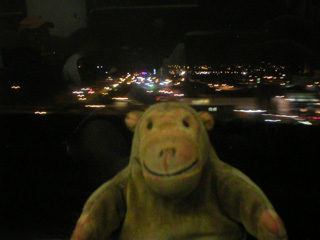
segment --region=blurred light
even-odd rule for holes
[[[297,121],[300,123],[306,125],[312,125],[312,123],[308,121]]]
[[[281,120],[279,119],[266,119],[263,121],[270,122],[281,122]]]
[[[43,115],[47,114],[47,112],[45,111],[37,111],[35,112],[34,113],[34,114]]]
[[[284,100],[291,101],[295,101],[297,99],[292,98],[288,98]]]
[[[147,75],[149,73],[147,72],[141,72],[141,75]]]
[[[283,96],[275,96],[275,98],[284,98],[286,96],[281,95]]]
[[[306,108],[302,108],[298,110],[301,112],[305,112],[303,113],[308,112],[308,109]]]
[[[79,101],[83,101],[87,100],[87,98],[78,98]]]
[[[183,94],[174,94],[174,96],[179,97],[183,97],[185,95]]]
[[[103,108],[107,106],[105,105],[85,105],[85,107],[90,108]]]
[[[259,110],[233,110],[236,112],[253,113],[260,113],[267,112],[267,110],[263,110],[257,109]]]
[[[76,94],[83,94],[83,91],[74,91],[71,93]]]
[[[128,100],[128,97],[113,97],[112,100],[118,100],[123,101],[124,100]]]
[[[155,76],[157,72],[156,69],[153,69],[153,73]]]
[[[119,84],[113,84],[114,89],[115,88],[119,86]]]
[[[89,88],[81,88],[82,91],[89,91],[91,89]]]
[[[210,100],[208,99],[195,99],[197,100],[192,100],[192,104],[195,105],[200,105],[209,104],[210,102]]]
[[[84,97],[86,95],[82,94],[78,94],[80,95],[77,95],[77,97]]]
[[[11,89],[20,89],[22,87],[18,86],[11,86]]]
[[[210,112],[216,112],[217,111],[217,107],[209,107],[208,110]]]

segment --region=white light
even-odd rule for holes
[[[236,112],[253,113],[262,113],[267,111],[268,110],[263,110],[257,109],[259,110],[233,110]]]
[[[12,89],[20,89],[22,87],[18,86],[11,86]]]
[[[179,97],[183,97],[185,95],[183,94],[174,94],[174,96]]]
[[[124,100],[128,100],[128,97],[115,97],[111,99],[114,100],[120,100],[120,101]]]
[[[85,105],[85,107],[90,108],[103,108],[107,106],[105,105]]]
[[[312,125],[312,123],[308,121],[297,121],[300,123],[306,125]]]
[[[266,119],[263,121],[270,122],[281,122],[281,120],[277,119]]]
[[[83,91],[74,91],[71,93],[76,94],[83,94]]]
[[[89,88],[81,88],[82,91],[89,91],[91,89]]]

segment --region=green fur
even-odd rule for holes
[[[261,220],[262,213],[269,211],[275,214],[273,207],[261,190],[246,176],[238,170],[219,160],[210,142],[204,125],[197,112],[188,106],[180,103],[160,103],[152,106],[141,116],[136,126],[128,126],[135,131],[131,154],[130,165],[111,180],[103,185],[88,199],[73,235],[72,239],[91,239],[152,240],[236,240],[245,239],[247,231],[261,240],[272,239],[286,239],[285,229],[280,223],[276,225],[277,221],[271,221],[271,225],[279,228],[279,234],[273,234],[266,230],[265,223],[268,219]],[[200,155],[196,170],[189,170],[181,175],[170,177],[155,177],[156,180],[147,178],[141,157],[145,148],[139,147],[143,144],[140,140],[147,139],[142,135],[152,114],[164,112],[164,116],[174,109],[180,109],[196,119],[196,127],[199,127],[199,133],[196,140],[199,146],[195,152]],[[177,128],[174,121],[168,119],[168,128],[173,124],[174,131],[179,133],[185,131],[187,135],[191,130]],[[156,119],[154,124],[160,129],[162,120]],[[160,187],[170,188],[170,192],[156,190]],[[168,132],[167,126],[165,130],[157,131],[161,133]],[[166,141],[171,141],[170,136],[166,136]],[[148,164],[153,161],[147,158]],[[153,184],[158,186],[153,188]],[[276,214],[274,219],[278,219]]]

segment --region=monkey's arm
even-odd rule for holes
[[[114,231],[116,231],[120,226],[125,215],[126,209],[126,205],[124,195],[126,179],[124,172],[120,172],[113,180],[109,181],[104,184],[93,193],[86,202],[81,215],[79,219],[72,235],[71,240],[93,240],[108,239]]]
[[[255,184],[244,174],[240,171],[224,163],[220,163],[223,164],[219,168],[219,172],[217,176],[217,191],[220,202],[223,208],[231,218],[243,224],[247,231],[258,239],[261,240],[282,240],[287,239],[286,231],[280,218],[265,195],[259,187]]]

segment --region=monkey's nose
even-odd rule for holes
[[[175,156],[176,152],[176,148],[165,148],[167,149],[162,149],[159,153],[159,157],[162,157],[160,158],[164,157],[169,158],[167,157],[173,158]]]

